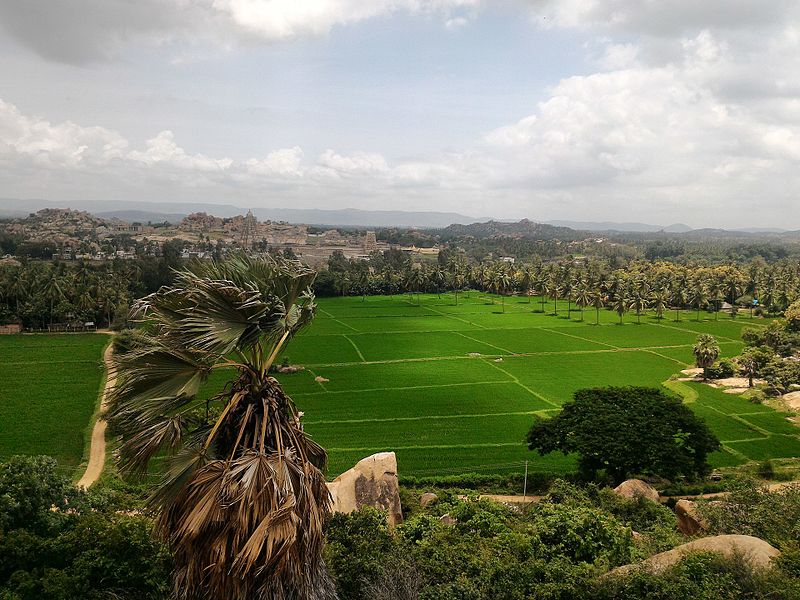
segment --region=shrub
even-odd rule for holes
[[[710,379],[722,379],[735,376],[736,374],[736,365],[731,360],[723,359],[713,364],[712,366],[707,369],[707,374]]]

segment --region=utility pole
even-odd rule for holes
[[[525,464],[524,486],[523,495],[523,502],[525,502],[527,494],[527,486],[528,466],[528,462],[526,459]]]

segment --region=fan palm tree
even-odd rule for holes
[[[145,334],[132,350],[115,358],[117,382],[110,399],[109,423],[120,438],[118,464],[121,471],[144,473],[155,456],[166,456],[165,475],[150,503],[158,512],[156,527],[172,549],[174,597],[184,600],[231,600],[245,598],[268,600],[333,598],[333,592],[322,558],[324,522],[331,508],[323,472],[327,458],[325,451],[304,433],[296,406],[268,372],[287,342],[311,321],[316,311],[310,288],[316,273],[297,262],[280,257],[236,255],[227,261],[198,264],[176,274],[175,283],[135,303],[132,315],[145,323]],[[232,379],[210,402],[196,396],[212,371],[228,368]]]
[[[701,334],[693,347],[693,352],[695,356],[697,367],[703,368],[703,379],[708,380],[708,370],[718,358],[720,353],[720,349],[715,338],[709,334]]]

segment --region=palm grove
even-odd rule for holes
[[[630,312],[638,321],[648,309],[663,319],[672,310],[676,320],[684,319],[684,312],[693,312],[696,319],[704,310],[719,311],[726,302],[733,318],[741,308],[770,314],[782,312],[800,295],[800,261],[784,260],[769,264],[760,259],[743,264],[681,264],[663,261],[632,261],[623,268],[612,268],[609,262],[594,258],[547,261],[537,260],[522,265],[500,260],[471,264],[459,252],[445,252],[436,263],[415,262],[398,251],[388,251],[372,257],[370,261],[347,260],[341,253],[332,255],[325,270],[320,273],[315,289],[318,295],[409,294],[411,298],[420,293],[452,293],[457,304],[459,295],[474,289],[497,294],[503,309],[505,296],[514,294],[536,299],[540,312],[548,311],[570,317],[574,311],[584,320],[586,311],[593,312],[597,322],[599,310],[610,309],[617,313],[621,323]]]

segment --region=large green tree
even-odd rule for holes
[[[672,478],[682,475],[692,478],[707,472],[707,455],[720,447],[719,441],[699,418],[677,398],[655,388],[639,387],[609,387],[578,390],[555,418],[537,420],[529,431],[527,439],[529,448],[543,455],[555,451],[578,454],[579,466],[584,475],[594,478],[601,469],[618,482],[634,474],[651,474]]]
[[[133,316],[145,321],[145,332],[130,351],[116,358],[117,384],[111,399],[109,422],[120,438],[118,465],[123,472],[146,472],[156,456],[166,462],[166,474],[151,502],[158,515],[156,525],[174,553],[174,597],[189,600],[288,599],[327,598],[332,588],[322,560],[323,524],[329,513],[329,497],[323,472],[327,459],[325,451],[305,434],[295,405],[269,370],[287,342],[312,320],[316,310],[310,288],[316,273],[297,262],[274,256],[252,257],[239,255],[225,261],[196,264],[176,275],[176,283],[138,301]],[[227,384],[210,402],[198,395],[210,373],[219,369],[231,374]]]

